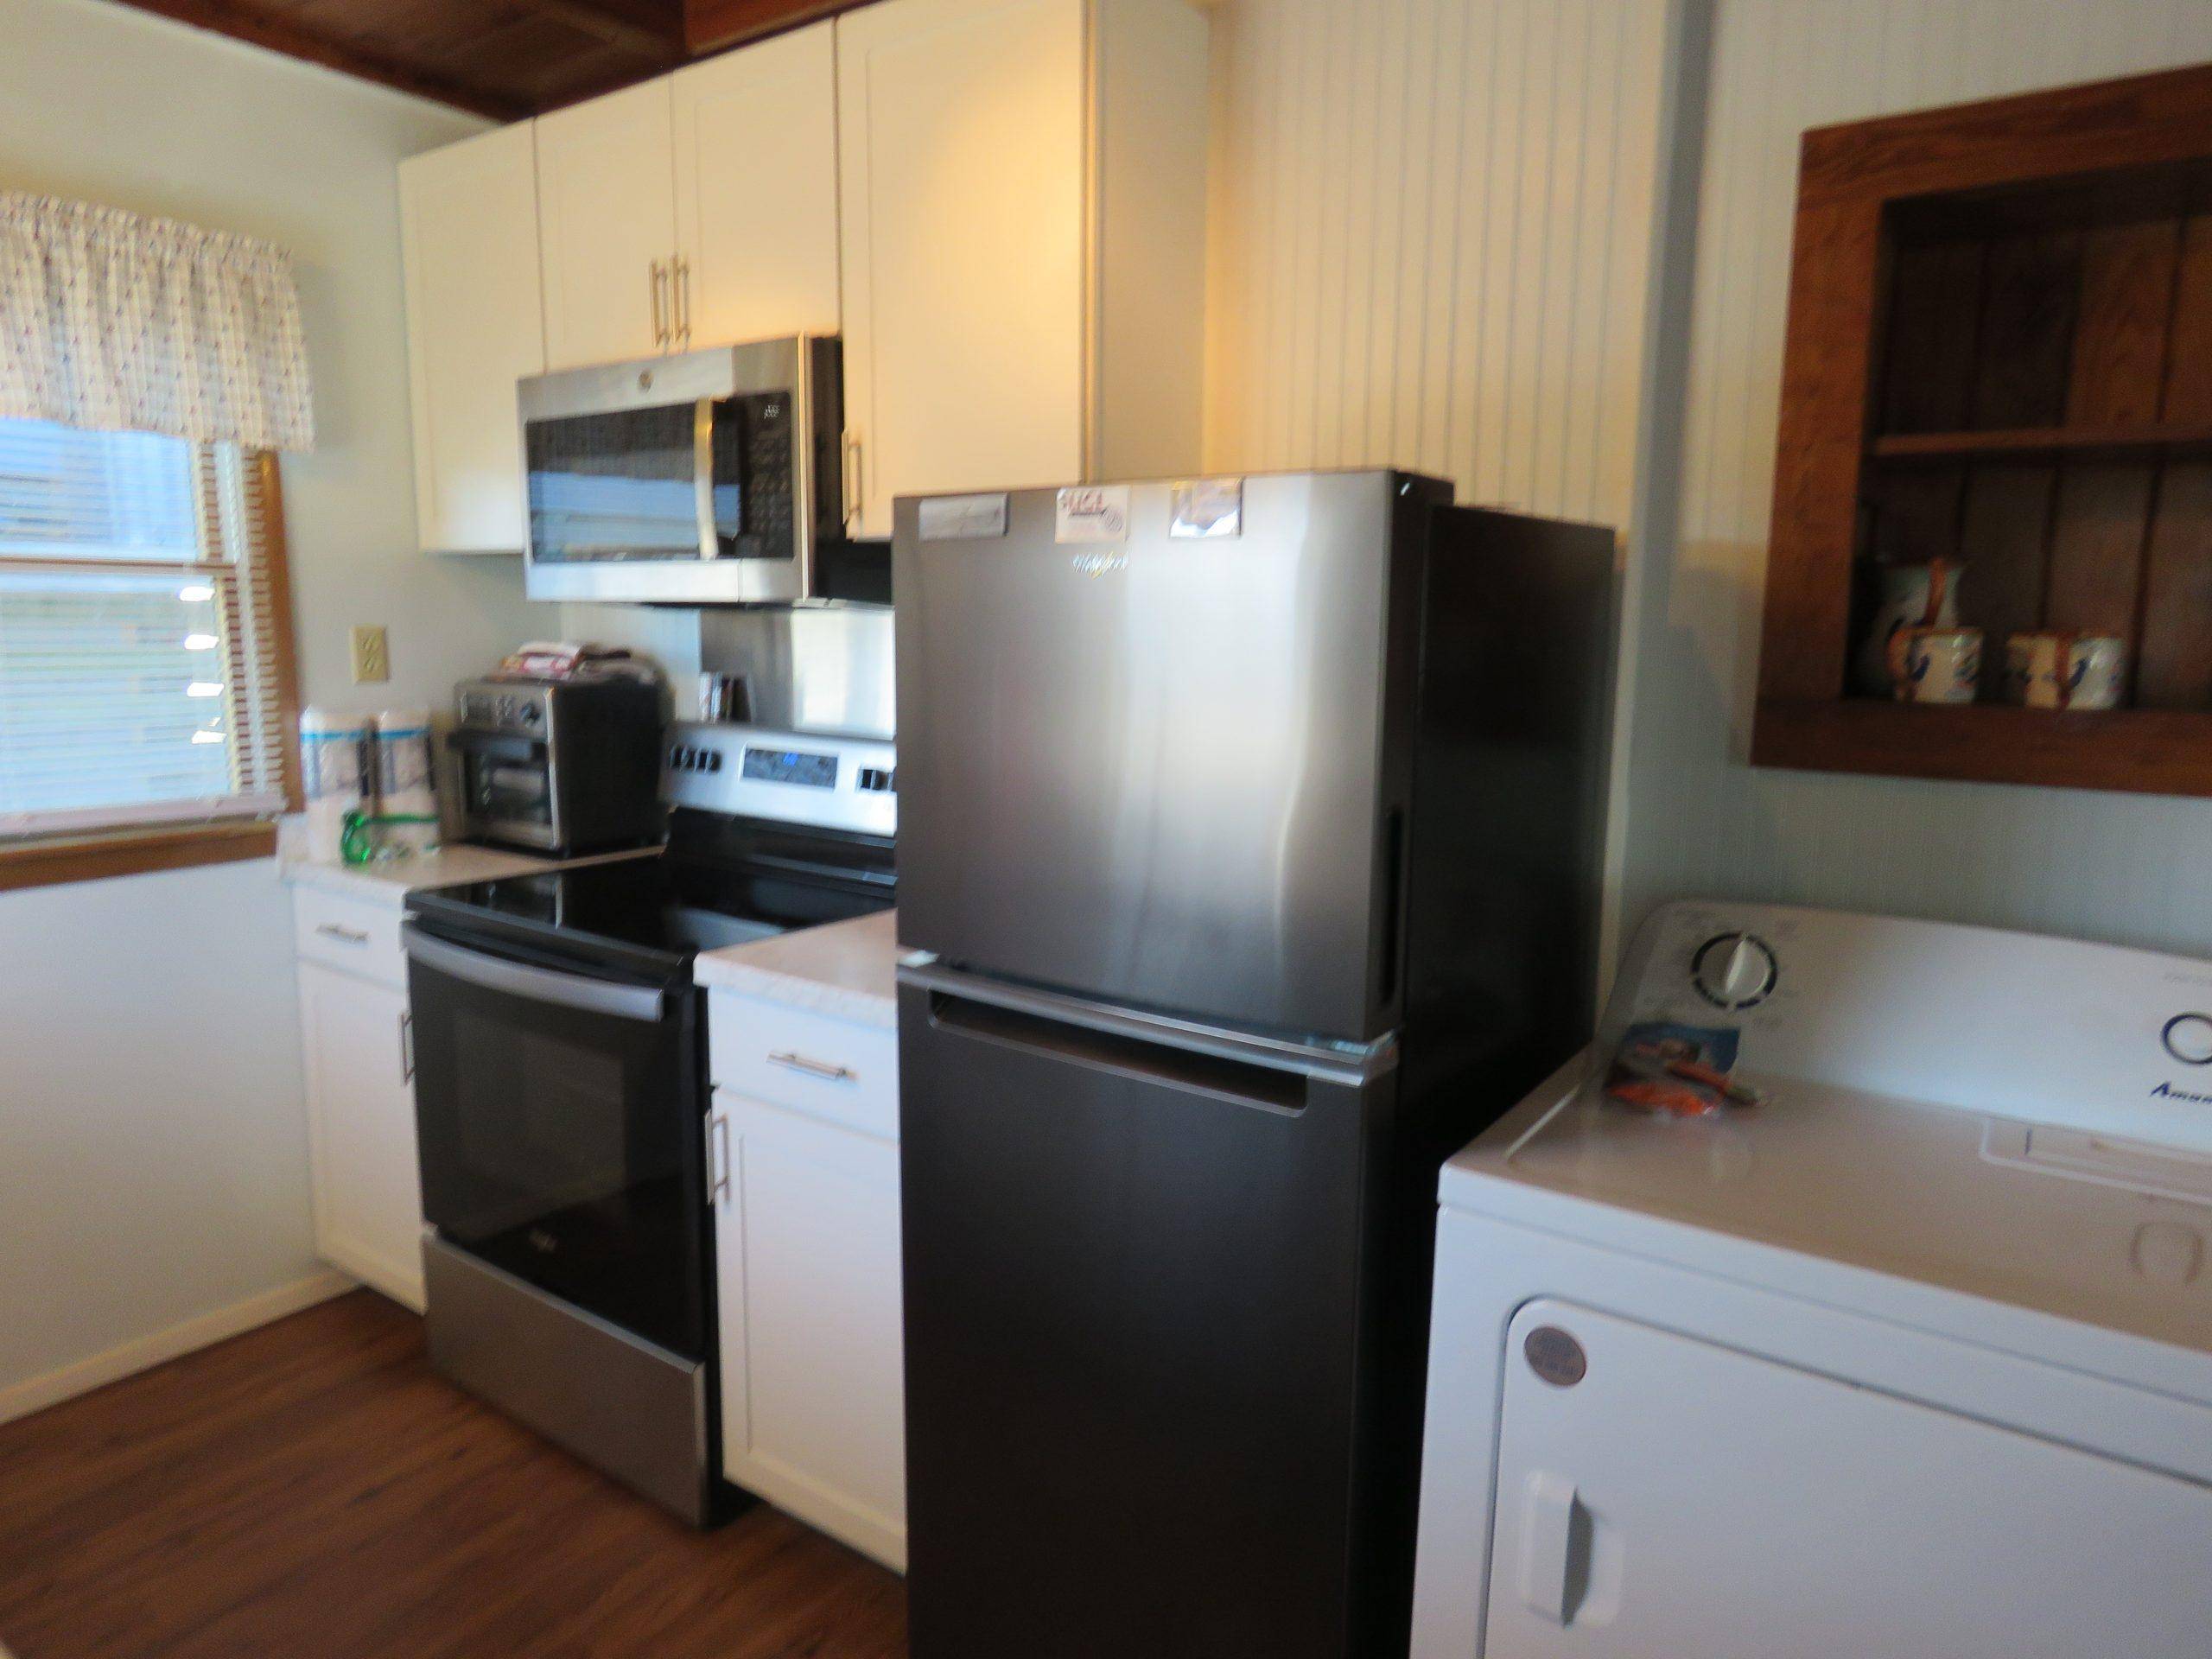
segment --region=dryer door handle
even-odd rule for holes
[[[1570,1624],[1589,1588],[1592,1535],[1591,1516],[1580,1502],[1575,1484],[1563,1477],[1540,1470],[1529,1475],[1523,1506],[1520,1592],[1527,1607],[1561,1627]]]

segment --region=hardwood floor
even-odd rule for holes
[[[698,1535],[447,1384],[428,1370],[415,1317],[361,1291],[0,1428],[0,1641],[20,1659],[891,1659],[906,1652],[905,1590],[900,1579],[761,1504],[717,1532]]]

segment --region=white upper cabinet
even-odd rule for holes
[[[525,510],[514,383],[546,367],[537,252],[537,207],[532,137],[527,124],[495,130],[402,162],[398,173],[405,284],[419,545],[428,552],[514,552],[524,543]]]
[[[538,118],[534,124],[547,366],[556,369],[647,356],[676,344],[679,327],[673,270],[676,221],[671,79],[664,78]]]
[[[836,50],[834,25],[826,22],[680,70],[672,79],[677,316],[690,327],[691,344],[701,346],[798,334],[834,334],[839,328]]]
[[[1198,467],[1202,355],[1207,23],[1185,0],[887,0],[837,20],[845,377],[849,435],[861,498],[855,534],[887,536],[895,495],[1061,483],[1086,477],[1194,470]]]
[[[849,530],[888,537],[893,497],[1195,472],[1200,458],[1209,25],[1190,0],[878,0],[876,3],[410,162],[403,175],[423,542],[429,550],[512,550],[525,533],[512,383],[525,374],[794,334],[842,334]]]

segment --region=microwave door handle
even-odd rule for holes
[[[487,990],[579,1011],[649,1023],[658,1023],[664,1017],[664,998],[661,989],[606,982],[515,962],[452,944],[406,923],[400,929],[404,950],[410,961]]]
[[[710,398],[701,398],[695,405],[694,441],[695,499],[699,536],[700,556],[702,560],[715,560],[721,554],[715,513],[714,440],[715,402]]]

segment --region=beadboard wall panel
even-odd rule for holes
[[[1624,909],[1630,925],[1665,898],[1707,893],[1929,917],[2212,954],[2212,802],[1757,770],[1746,764],[1773,479],[1798,137],[1808,127],[2212,60],[2212,3],[2189,0],[1719,0],[1713,13],[1708,111],[1698,202],[1677,533],[1654,524],[1634,679],[1635,738],[1629,765]],[[1961,594],[1971,621],[1975,575],[1967,569]]]
[[[1395,464],[1452,478],[1462,498],[1624,525],[1629,517],[1669,7],[1661,0],[1231,0],[1217,8],[1206,464],[1221,471]]]
[[[1224,0],[1216,6],[1209,257],[1205,464],[1216,472],[1394,465],[1452,479],[1461,499],[1605,523],[1624,531],[1624,609],[1635,606],[1634,508],[1670,64],[1682,6],[1659,0]],[[1616,753],[1615,822],[1608,836],[1607,962],[1618,912],[1628,747]]]

